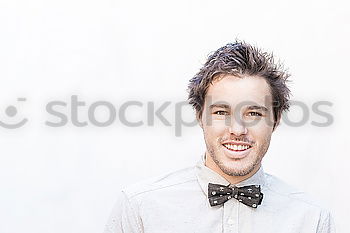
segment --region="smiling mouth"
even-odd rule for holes
[[[239,160],[240,160],[246,157],[250,154],[252,146],[251,144],[238,142],[228,142],[223,144],[222,144],[225,149],[225,155],[229,158],[236,161]]]
[[[253,146],[247,145],[240,145],[227,143],[222,145],[224,146],[224,147],[231,151],[238,152],[242,152],[247,150],[251,148]]]

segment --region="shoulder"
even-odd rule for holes
[[[274,196],[278,196],[290,202],[291,203],[298,203],[320,211],[326,211],[326,210],[320,200],[317,199],[306,192],[296,187],[286,183],[286,182],[279,178],[273,175],[265,173],[265,175],[267,182],[267,189],[272,192]]]
[[[140,196],[170,188],[178,188],[189,183],[197,182],[195,171],[195,166],[185,168],[167,173],[159,176],[146,179],[128,186],[122,189],[122,191],[128,199],[132,199]]]
[[[283,213],[290,214],[301,219],[305,219],[307,218],[309,222],[314,222],[318,233],[324,232],[331,233],[329,232],[335,233],[335,226],[332,214],[329,209],[325,207],[324,203],[304,191],[297,188],[288,184],[282,180],[272,175],[265,173],[266,181],[265,190],[269,195],[264,195],[265,203],[265,208],[270,208],[277,213]]]

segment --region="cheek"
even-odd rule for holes
[[[220,133],[224,132],[227,128],[229,126],[226,126],[225,121],[226,120],[213,120],[209,122],[204,122],[204,127],[207,132],[216,133]]]
[[[265,124],[258,124],[249,128],[248,129],[249,134],[250,134],[257,144],[262,145],[262,144],[266,144],[266,142],[269,142],[271,137],[272,131],[272,127]]]
[[[225,131],[225,128],[216,126],[212,125],[214,126],[206,126],[204,129],[205,138],[206,142],[207,143],[211,145],[216,145],[220,144],[220,140],[221,141]]]
[[[257,120],[248,122],[246,122],[246,124],[247,128],[253,131],[259,131],[264,134],[264,133],[268,133],[272,132],[274,122],[273,121],[269,121],[269,119],[265,118]]]
[[[220,137],[220,135],[222,135],[224,131],[222,130],[224,129],[216,127],[210,126],[212,127],[208,126],[204,128],[204,133],[209,137],[213,138]]]
[[[256,149],[260,151],[266,151],[269,146],[270,142],[271,134],[267,132],[266,133],[260,132],[253,136],[256,144],[257,145]]]

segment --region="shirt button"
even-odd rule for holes
[[[230,218],[230,220],[229,218],[227,222],[229,225],[233,225],[234,223],[234,219]]]

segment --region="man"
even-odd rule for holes
[[[329,212],[318,205],[304,193],[286,184],[274,176],[264,173],[261,162],[268,149],[271,137],[281,118],[281,114],[289,108],[289,90],[286,84],[289,76],[280,65],[275,64],[272,56],[244,42],[237,42],[227,45],[214,52],[189,84],[189,102],[196,111],[196,117],[203,131],[206,148],[204,155],[196,166],[184,169],[159,178],[143,182],[126,188],[120,195],[105,229],[105,233],[229,233],[335,233],[332,217]]]

